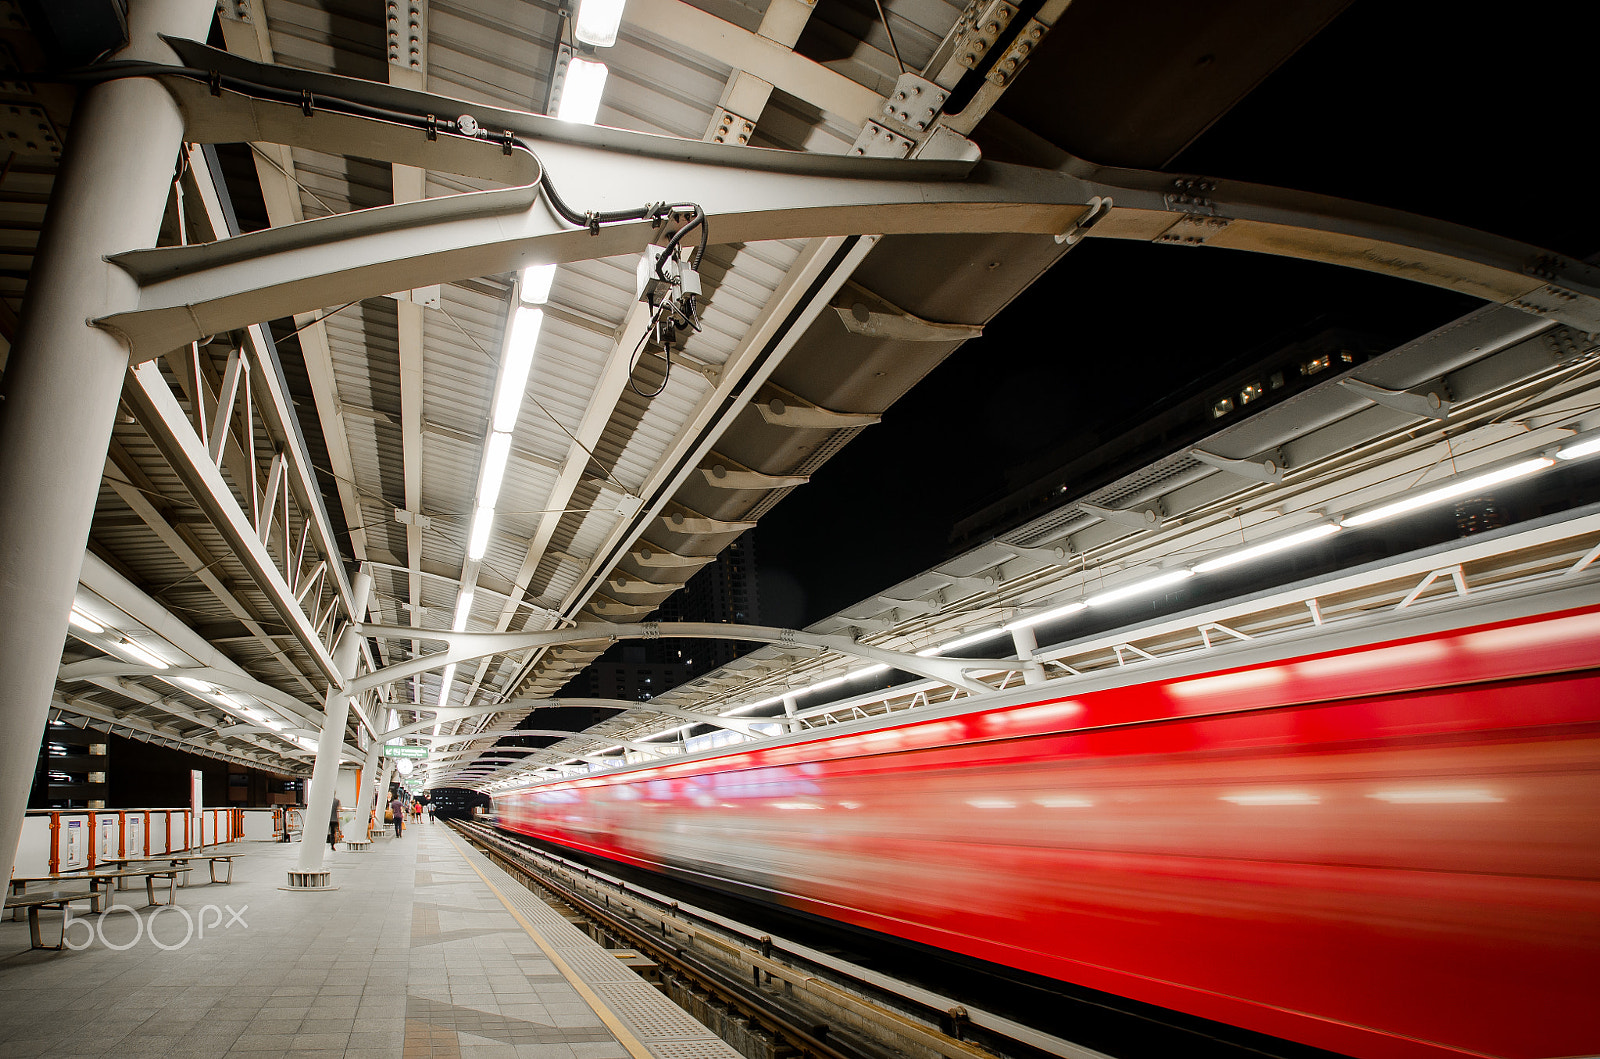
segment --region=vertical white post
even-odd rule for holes
[[[1034,630],[1031,626],[1020,626],[1010,630],[1016,655],[1022,662],[1032,662],[1037,648],[1037,642]],[[1045,678],[1042,667],[1037,664],[1023,668],[1025,685],[1031,685],[1044,682]]]
[[[786,731],[790,733],[799,731],[800,723],[797,717],[797,697],[793,695],[785,695],[782,700],[785,715],[787,719],[785,723]]]
[[[29,282],[21,327],[7,364],[0,428],[0,612],[7,616],[4,648],[0,650],[0,862],[9,872],[16,850],[116,410],[130,358],[121,340],[88,321],[137,305],[138,287],[107,256],[155,244],[183,135],[182,117],[172,97],[154,80],[127,77],[87,87],[79,98]],[[157,34],[204,40],[214,12],[214,0],[132,0],[128,14],[130,45],[115,57],[172,63],[176,58]]]
[[[330,685],[324,700],[324,718],[311,781],[307,795],[306,815],[295,869],[289,872],[289,889],[321,889],[329,886],[328,874],[323,867],[326,840],[351,696]],[[347,626],[334,649],[334,662],[343,680],[354,678],[359,661],[361,637],[351,626]],[[353,622],[364,621],[372,582],[371,572],[364,565],[352,581]]]
[[[358,841],[365,841],[370,839],[369,825],[375,792],[378,788],[380,777],[378,773],[382,759],[383,741],[380,736],[373,741],[363,765],[361,776],[362,782],[358,795],[354,825],[355,833],[353,837]]]

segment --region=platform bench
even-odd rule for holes
[[[42,908],[55,908],[65,910],[71,902],[83,900],[91,902],[91,911],[98,911],[102,894],[90,891],[65,891],[58,890],[8,895],[3,903],[6,910],[27,908],[32,949],[54,950],[58,951],[64,948],[65,916],[63,917],[61,937],[55,945],[44,945],[41,933],[39,913]]]

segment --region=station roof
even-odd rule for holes
[[[186,63],[329,95],[348,77],[374,83],[374,100],[438,98],[439,118],[515,125],[562,196],[580,210],[698,195],[710,214],[698,327],[663,358],[635,281],[641,246],[600,236],[604,252],[563,247],[539,273],[540,252],[494,247],[485,270],[374,296],[316,298],[341,288],[338,262],[325,265],[269,320],[237,315],[169,351],[178,332],[150,324],[148,357],[130,374],[108,459],[55,705],[61,718],[283,772],[306,769],[358,565],[373,575],[367,625],[417,628],[415,638],[370,637],[366,666],[391,666],[440,648],[428,631],[527,632],[640,620],[825,464],[1088,235],[1198,246],[1320,204],[1235,190],[1160,171],[1343,10],[1344,0],[1290,5],[1067,2],[820,1],[628,0],[615,45],[575,51],[565,7],[522,0],[227,0],[208,41],[179,47]],[[1323,376],[1260,415],[1218,417],[1205,439],[1051,504],[944,564],[820,622],[808,631],[914,652],[1063,606],[1098,585],[1295,528],[1404,490],[1443,466],[1492,466],[1592,429],[1593,300],[1552,305],[1589,281],[1578,263],[1550,258],[1551,285],[1507,283],[1498,264],[1452,284],[1495,303],[1438,334]],[[288,245],[298,223],[400,204],[518,192],[513,162],[430,168],[376,140],[344,154],[336,134],[294,135],[295,143],[219,141],[187,150],[160,245],[177,249],[143,277],[205,259],[207,244],[260,232],[252,246]],[[607,646],[592,640],[503,652],[387,686],[358,704],[347,735],[353,751],[395,724],[422,720],[441,754],[434,782],[493,785],[529,763],[494,746]],[[1002,225],[901,220],[732,225],[717,206],[781,178],[808,181],[792,210],[815,217],[859,193],[858,160],[883,184],[988,179],[998,160],[1109,187],[1160,207],[1118,212],[1110,199]],[[25,306],[27,268],[71,121],[72,91],[21,79],[8,86],[42,135],[13,150],[0,186],[11,266],[0,277],[0,334]],[[672,692],[655,705],[712,717],[851,672],[847,658],[778,644]],[[536,760],[582,760],[684,725],[682,715],[625,712]],[[1467,246],[1455,230],[1349,210],[1337,232],[1387,225],[1449,266],[1470,252],[1513,260],[1521,245]],[[608,73],[593,132],[539,122],[577,82],[570,60],[603,60]],[[1261,238],[1236,245],[1331,261],[1351,252],[1326,232],[1280,248]],[[34,32],[13,27],[12,43],[25,70],[56,62]],[[537,335],[526,383],[517,380],[518,320]],[[198,111],[204,87],[169,84]],[[902,108],[919,92],[938,99],[926,113]]]

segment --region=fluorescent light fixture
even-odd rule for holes
[[[597,47],[609,47],[615,44],[625,4],[623,0],[580,0],[574,33],[578,41]]]
[[[76,608],[72,607],[69,617],[70,624],[92,634],[100,634],[105,631],[105,627]]]
[[[557,266],[552,264],[526,266],[522,271],[519,289],[519,299],[522,305],[531,306],[545,304],[548,300]]]
[[[1157,590],[1194,576],[1194,571],[1186,568],[1179,568],[1089,597],[1083,602],[1088,606],[1100,606]]]
[[[116,646],[139,661],[158,669],[165,669],[169,667],[168,663],[144,647],[130,640],[124,640]]]
[[[1563,460],[1572,460],[1582,458],[1600,452],[1600,434],[1596,434],[1583,440],[1564,446],[1556,453],[1557,457]]]
[[[481,560],[485,553],[495,514],[493,509],[480,506],[475,511],[469,540],[468,553],[469,559],[474,561]]]
[[[222,704],[239,711],[246,712],[250,712],[239,700],[223,692],[218,691],[214,694],[214,698]]]
[[[514,431],[517,423],[531,365],[542,326],[544,314],[541,309],[520,305],[513,314],[505,355],[501,368],[500,386],[493,412],[493,431],[507,433]]]
[[[916,652],[919,657],[932,657],[947,651],[956,650],[997,636],[1005,632],[1007,628],[999,628],[986,630],[960,637],[952,641],[924,649]]]
[[[1343,519],[1343,526],[1354,527],[1368,524],[1411,511],[1445,500],[1462,496],[1478,490],[1526,476],[1551,466],[1554,461],[1543,456],[1522,461],[1466,479],[1453,481],[1427,492],[1414,495]]]
[[[1076,601],[1037,614],[1018,619],[1003,626],[1002,631],[1008,631],[1019,628],[1024,628],[1070,614],[1086,608],[1088,604],[1083,601]]]
[[[446,666],[442,674],[438,706],[442,708],[448,705],[450,690],[456,671],[456,664],[452,663]],[[440,724],[436,722],[431,733],[435,736],[439,735]]]
[[[173,676],[172,681],[192,690],[201,692],[210,693],[214,690],[212,686],[204,682],[191,677],[179,676]]]
[[[453,631],[464,631],[469,618],[476,590],[468,589],[459,593],[457,601],[452,626]]]
[[[479,492],[479,505],[483,507],[493,509],[496,504],[507,465],[511,444],[511,434],[502,432],[493,432],[490,436],[484,459]]]
[[[604,63],[575,58],[570,61],[562,87],[556,117],[561,120],[594,125],[609,70]]]
[[[1207,573],[1289,549],[1308,542],[1339,532],[1342,527],[1335,523],[1322,523],[1299,532],[1251,546],[1235,550],[1197,564],[1193,569],[1195,573]]]

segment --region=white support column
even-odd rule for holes
[[[367,753],[361,773],[361,783],[357,801],[353,835],[347,837],[352,849],[365,850],[370,839],[369,823],[374,800],[374,792],[378,789],[380,765],[383,761],[382,754],[384,743],[383,736],[375,738]]]
[[[169,93],[153,80],[127,78],[86,87],[78,103],[29,284],[20,333],[8,358],[0,423],[0,613],[7,614],[7,633],[0,659],[0,861],[10,871],[31,785],[129,354],[121,340],[87,321],[136,305],[138,288],[107,256],[154,245],[183,135],[182,117]],[[128,14],[130,45],[117,58],[171,63],[174,56],[157,34],[203,39],[215,9],[214,0],[133,0]]]
[[[1035,653],[1038,647],[1034,629],[1030,626],[1020,626],[1011,629],[1012,640],[1018,659],[1024,663],[1035,661]],[[1042,666],[1036,665],[1023,667],[1024,682],[1027,686],[1044,682],[1046,678]]]
[[[796,695],[783,695],[783,707],[786,718],[785,727],[787,732],[792,733],[800,730],[800,722],[797,716],[798,704]]]
[[[342,689],[330,685],[324,700],[324,719],[306,803],[306,814],[298,854],[297,866],[289,872],[289,885],[284,889],[330,889],[329,873],[323,866],[328,822],[331,815],[335,785],[352,695]],[[346,682],[354,677],[360,656],[361,635],[357,624],[347,626],[335,649],[335,665]],[[357,610],[354,617],[357,622],[364,618],[372,582],[371,572],[364,565],[352,582],[352,596]]]
[[[394,760],[385,758],[383,761],[381,774],[377,789],[377,796],[380,801],[380,808],[387,806],[389,799],[389,790],[394,774]],[[380,821],[380,831],[383,827]]]

